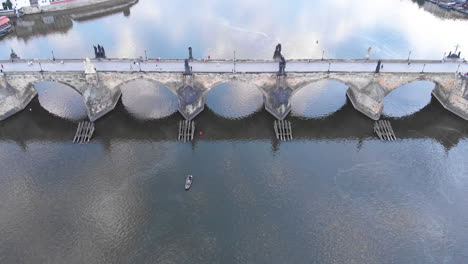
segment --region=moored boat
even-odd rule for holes
[[[188,175],[185,182],[185,190],[189,190],[191,186],[193,181],[193,177],[192,175]]]
[[[0,16],[0,36],[6,35],[7,34],[12,30],[12,26],[11,22],[9,18],[5,16]]]
[[[452,2],[447,3],[443,2],[440,2],[438,3],[439,7],[450,10],[454,8],[454,3]]]

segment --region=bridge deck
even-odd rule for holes
[[[306,73],[310,72],[375,72],[377,61],[351,60],[318,60],[308,61],[301,60],[299,61],[287,61],[286,72]],[[97,71],[112,72],[132,72],[136,71],[155,72],[184,72],[184,64],[182,60],[167,60],[161,61],[151,60],[134,63],[134,60],[112,59],[94,60],[92,61]],[[234,64],[233,60],[208,61],[206,62],[198,60],[189,63],[194,73],[230,73],[234,71],[238,73],[272,73],[278,71],[278,63],[273,61],[238,61]],[[464,73],[468,72],[468,63],[464,62],[418,61],[411,62],[409,65],[407,61],[388,61],[384,60],[381,65],[385,66],[380,71],[384,73],[415,73],[423,71],[427,73],[451,73],[460,72]],[[33,61],[31,65],[29,60],[20,60],[15,62],[7,61],[0,61],[3,66],[3,72],[38,72],[42,70],[49,72],[67,72],[84,71],[83,61],[79,60],[59,60],[53,61],[49,60]]]

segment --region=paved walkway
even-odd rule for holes
[[[269,61],[239,61],[234,64],[232,60],[230,61],[194,61],[189,63],[194,73],[232,73],[234,70],[238,73],[268,73],[277,72],[279,67],[277,62]],[[286,67],[286,72],[325,72],[329,71],[336,72],[374,72],[378,63],[374,61],[328,61],[288,61]],[[159,61],[152,60],[134,63],[129,60],[103,60],[101,61],[92,61],[98,71],[109,71],[128,72],[139,71],[164,72],[184,72],[184,61]],[[443,73],[468,72],[468,63],[456,62],[450,62],[420,61],[411,63],[392,61],[383,61],[381,72],[386,73],[405,73],[418,72]],[[75,60],[57,61],[43,61],[39,62],[35,61],[31,64],[27,61],[21,61],[14,62],[8,61],[0,61],[3,66],[3,72],[38,72],[41,70],[50,72],[79,71],[84,71],[83,61]]]

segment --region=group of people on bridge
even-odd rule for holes
[[[106,58],[105,50],[104,47],[98,44],[96,48],[96,46],[92,46],[94,47],[95,58],[97,59],[102,58]]]

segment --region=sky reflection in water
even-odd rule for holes
[[[342,0],[320,1],[277,1],[257,0],[224,1],[206,0],[190,2],[180,0],[170,1],[158,1],[142,0],[131,8],[130,16],[126,16],[122,13],[93,20],[73,23],[73,27],[65,33],[58,32],[43,36],[31,37],[28,41],[19,40],[13,36],[7,37],[1,44],[4,59],[8,56],[9,47],[14,48],[24,58],[51,57],[51,49],[59,57],[80,57],[91,56],[93,44],[100,43],[106,46],[109,57],[131,57],[144,56],[144,50],[151,57],[182,58],[187,56],[187,46],[193,46],[195,57],[206,57],[232,58],[234,49],[238,58],[270,58],[277,43],[281,41],[286,58],[320,58],[324,49],[326,58],[363,58],[368,47],[372,47],[372,58],[407,58],[408,52],[412,51],[412,58],[429,59],[441,59],[444,52],[454,48],[457,43],[466,49],[468,45],[468,34],[463,34],[468,27],[468,20],[443,20],[419,7],[411,1],[382,0],[346,1]],[[181,5],[189,12],[180,12]]]
[[[122,96],[122,103],[129,112],[139,119],[157,119],[167,117],[171,115],[177,111],[178,103],[176,95],[174,94],[164,86],[160,84],[155,84],[149,81],[143,80],[135,80],[121,86]]]

